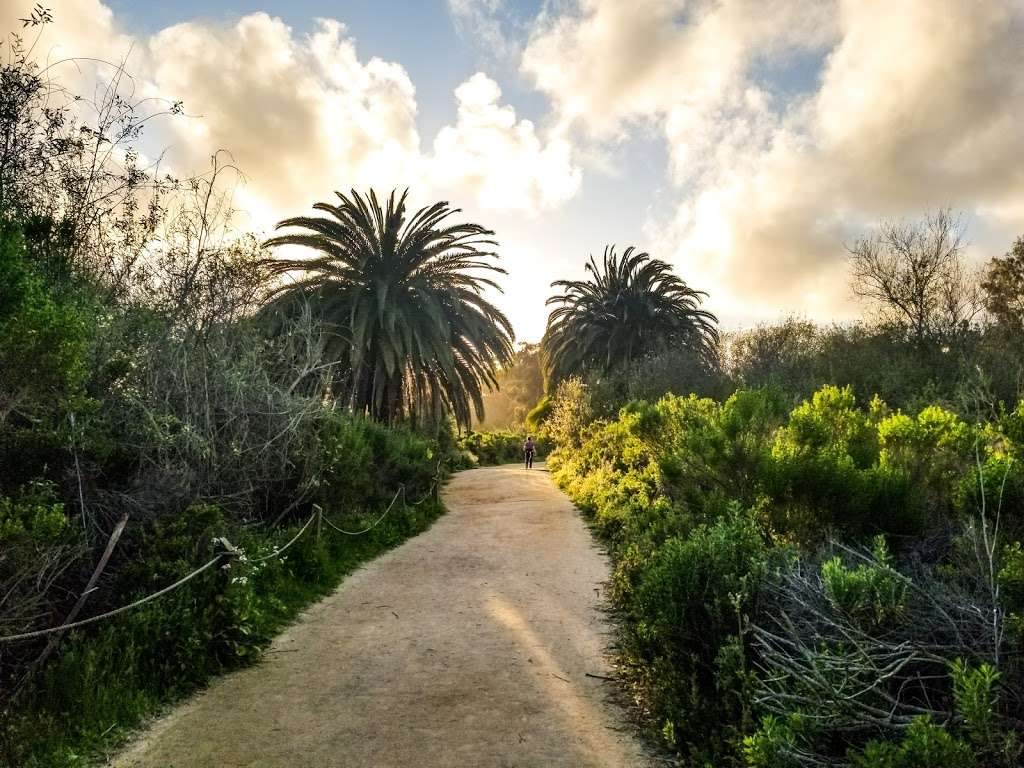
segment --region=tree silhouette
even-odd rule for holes
[[[551,285],[564,291],[548,299],[547,304],[554,305],[542,344],[548,381],[554,383],[570,375],[591,372],[605,373],[667,346],[687,348],[700,356],[710,356],[718,339],[717,317],[699,307],[707,293],[691,288],[672,272],[668,264],[630,246],[619,258],[613,246],[607,246],[600,266],[592,256],[586,266],[589,278],[581,281],[557,281]]]
[[[350,197],[338,192],[339,204],[320,202],[313,207],[327,216],[301,216],[282,220],[276,228],[300,230],[269,239],[268,247],[300,246],[317,252],[311,259],[279,255],[268,264],[271,275],[286,279],[273,291],[270,306],[286,316],[310,306],[325,323],[324,361],[338,370],[334,394],[346,397],[351,407],[387,424],[402,419],[436,418],[449,411],[460,424],[468,424],[473,412],[482,419],[482,391],[495,385],[496,369],[512,357],[513,330],[507,318],[481,295],[485,287],[501,288],[486,274],[506,272],[490,261],[497,257],[493,232],[477,224],[449,224],[445,221],[457,211],[442,201],[421,209],[406,219],[407,190],[398,197],[393,191],[383,208],[372,190],[366,197],[353,190]]]

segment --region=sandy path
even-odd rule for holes
[[[461,472],[446,486],[447,513],[429,530],[352,574],[335,593],[316,605],[275,641],[262,664],[224,678],[159,722],[112,765],[122,768],[341,768],[475,766],[646,766],[641,749],[617,707],[608,702],[608,683],[585,674],[609,674],[604,654],[609,632],[600,608],[607,565],[571,504],[545,473],[505,466]]]

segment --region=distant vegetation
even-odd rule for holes
[[[471,431],[457,438],[459,453],[457,460],[459,468],[466,468],[514,463],[524,462],[523,444],[525,440],[525,433],[519,430]],[[543,460],[550,449],[550,443],[544,438],[535,438],[536,448],[535,458],[539,461]]]
[[[484,395],[485,418],[474,422],[474,428],[486,430],[508,428],[521,428],[530,412],[544,395],[544,378],[540,356],[540,348],[538,344],[522,343],[512,359],[497,372],[498,388]]]

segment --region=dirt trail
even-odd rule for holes
[[[610,768],[648,765],[621,711],[608,701],[610,683],[586,675],[608,675],[604,653],[609,637],[601,606],[607,566],[569,500],[554,486],[547,472],[506,466],[461,472],[445,488],[447,512],[431,529],[352,574],[334,594],[316,605],[275,641],[262,664],[223,678],[158,723],[112,765],[121,768],[355,768],[487,766],[598,766]]]

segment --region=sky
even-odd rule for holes
[[[281,217],[303,213],[338,190],[408,188],[417,205],[443,198],[463,210],[461,216],[496,230],[507,275],[496,303],[510,316],[520,341],[540,340],[552,280],[580,278],[587,258],[611,244],[636,247],[672,264],[684,281],[709,293],[707,305],[728,329],[798,315],[823,322],[847,321],[858,313],[847,280],[846,246],[883,219],[913,218],[941,206],[962,212],[969,255],[977,264],[1005,252],[1024,226],[1024,0],[202,0],[43,0],[54,16],[36,50],[50,62],[76,57],[126,60],[141,94],[183,102],[185,114],[152,124],[144,141],[181,175],[202,171],[215,150],[228,149],[246,177],[234,195],[246,227],[265,235]],[[89,89],[104,72],[82,62],[61,64],[54,72]],[[0,31],[15,31],[34,2],[2,0]]]

